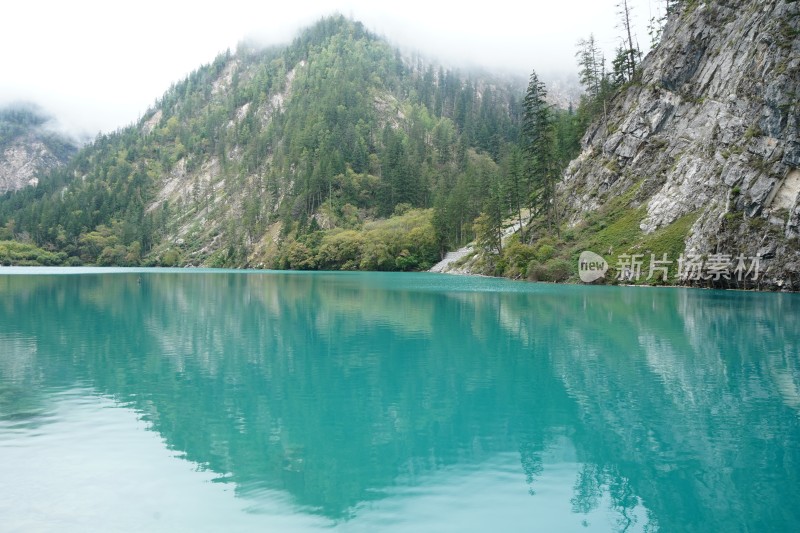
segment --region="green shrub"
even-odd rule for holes
[[[571,262],[561,258],[553,258],[544,263],[540,263],[533,259],[529,264],[527,271],[529,281],[555,282],[562,282],[567,281],[573,272],[573,266]]]
[[[545,266],[550,277],[550,281],[557,282],[562,282],[567,281],[572,274],[573,266],[570,262],[564,259],[555,258],[548,261]]]
[[[40,248],[32,244],[13,241],[0,241],[0,265],[9,266],[55,266],[63,264],[66,260],[66,254],[62,252],[55,253]]]
[[[534,259],[530,261],[527,267],[527,279],[530,281],[544,281],[547,276],[544,266]]]
[[[531,246],[520,243],[517,239],[511,239],[503,250],[502,258],[504,265],[504,275],[512,278],[525,277],[527,273],[527,267],[529,263],[535,256],[535,249]]]
[[[161,260],[161,265],[165,267],[173,267],[178,266],[181,260],[181,255],[178,250],[173,248],[168,250],[162,255]]]
[[[540,263],[544,263],[553,257],[555,253],[555,248],[551,245],[545,244],[540,246],[536,252],[536,258]]]

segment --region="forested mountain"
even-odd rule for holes
[[[427,268],[447,250],[473,239],[472,224],[513,160],[521,129],[524,87],[483,77],[472,76],[400,54],[384,40],[366,31],[362,24],[339,16],[324,19],[300,34],[289,46],[264,49],[242,43],[235,53],[225,53],[169,89],[137,124],[98,138],[75,157],[69,166],[41,178],[39,185],[0,200],[0,240],[16,238],[57,254],[47,260],[72,264],[254,266],[258,267],[403,270]],[[558,123],[564,140],[563,161],[577,148],[576,115],[561,111]]]
[[[645,58],[627,30],[610,68],[592,36],[578,44],[578,73],[585,92],[575,111],[555,109],[547,88],[533,71],[527,86],[452,70],[400,52],[356,22],[340,16],[323,19],[286,46],[265,49],[245,44],[220,56],[168,90],[137,124],[97,138],[62,168],[39,176],[39,185],[0,197],[0,264],[190,265],[306,269],[418,270],[428,268],[450,250],[473,241],[473,253],[446,267],[464,271],[550,281],[576,279],[578,257],[584,249],[608,255],[613,267],[607,280],[621,279],[616,257],[639,258],[636,283],[682,283],[723,287],[799,288],[800,281],[797,80],[800,14],[797,2],[741,0],[727,2],[666,1],[667,15],[653,27],[654,47]],[[652,266],[664,264],[663,277],[653,278]],[[629,24],[628,10],[621,10],[621,28]],[[683,278],[687,257],[696,268]],[[712,264],[716,277],[701,270]]]
[[[629,20],[626,2],[620,3],[621,44],[609,69],[593,36],[580,41],[577,53],[580,77],[586,91],[578,111],[582,121],[591,116],[579,154],[556,179],[556,186],[546,196],[552,209],[522,221],[516,234],[497,232],[499,217],[489,224],[476,224],[478,237],[475,248],[459,254],[459,262],[436,269],[553,281],[578,280],[578,260],[586,250],[605,264],[601,278],[611,283],[678,284],[708,287],[800,290],[800,119],[798,101],[800,77],[800,3],[786,0],[666,1],[666,16],[653,27],[654,47],[645,58],[625,28]],[[542,175],[542,170],[528,164],[527,174]]]
[[[77,142],[64,135],[51,131],[47,126],[51,119],[33,104],[17,104],[0,109],[0,192],[13,191],[37,183],[37,176],[46,171],[65,164],[77,151]]]

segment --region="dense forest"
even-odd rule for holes
[[[579,58],[582,81],[589,90],[576,109],[558,109],[548,104],[547,89],[533,71],[528,86],[440,67],[417,57],[408,58],[356,22],[340,16],[327,18],[301,33],[289,46],[264,49],[243,43],[235,53],[226,52],[169,89],[137,124],[98,137],[74,157],[69,165],[42,177],[38,185],[0,198],[0,243],[0,259],[3,264],[191,265],[264,268],[406,270],[427,269],[448,251],[476,239],[488,250],[503,252],[498,233],[506,218],[540,218],[543,233],[557,233],[560,227],[554,193],[561,172],[579,150],[579,140],[589,121],[602,111],[602,101],[634,75],[624,58],[612,73],[601,72],[593,40],[582,43]],[[523,233],[516,238],[532,259],[534,236]],[[503,274],[509,258],[502,258],[492,269]]]

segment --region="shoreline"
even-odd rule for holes
[[[620,287],[650,289],[681,289],[704,290],[747,292],[772,293],[800,294],[800,290],[789,290],[784,288],[776,289],[769,289],[757,288],[747,289],[735,287],[726,288],[724,287],[707,287],[692,285],[686,285],[664,284],[660,285],[642,284],[604,283],[564,282],[534,281],[523,279],[515,279],[498,276],[492,276],[481,274],[441,272],[441,274],[448,274],[456,276],[467,276],[482,277],[496,279],[505,279],[511,281],[538,284],[580,286],[613,287]]]
[[[385,271],[363,270],[348,271],[338,270],[286,270],[251,268],[219,268],[188,265],[180,267],[130,267],[108,266],[28,266],[0,265],[0,276],[28,275],[89,274],[128,273],[145,273],[149,272],[170,273],[245,273],[249,274],[262,273],[353,273],[358,272],[363,273],[432,274],[502,280],[532,284],[608,287],[624,287],[648,289],[657,289],[661,288],[750,292],[788,294],[800,294],[800,290],[792,290],[772,284],[772,288],[710,287],[691,285],[661,284],[663,285],[618,283],[588,283],[568,281],[564,282],[538,281],[511,278],[462,271],[436,271],[432,270],[410,271]]]

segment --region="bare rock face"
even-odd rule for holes
[[[66,163],[77,150],[77,143],[61,135],[48,130],[45,127],[49,119],[34,106],[24,105],[23,106],[0,110],[0,194],[20,189],[27,186],[36,185],[40,174]]]
[[[686,241],[687,252],[699,254],[728,253],[762,257],[764,287],[800,289],[800,123],[800,2],[788,0],[732,0],[694,3],[668,21],[661,44],[641,64],[641,78],[611,100],[607,116],[591,126],[583,140],[583,154],[568,167],[562,192],[569,200],[571,221],[576,221],[634,185],[639,187],[635,201],[648,208],[639,228],[647,234],[693,212],[699,215]]]
[[[32,136],[25,136],[17,139],[10,145],[6,147],[0,154],[0,193],[17,190],[27,186],[38,184],[37,173],[52,168],[63,163],[48,148],[42,141]]]

